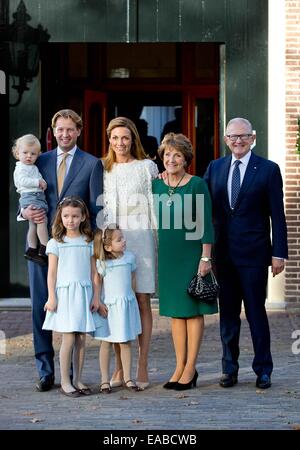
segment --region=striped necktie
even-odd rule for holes
[[[237,199],[239,194],[240,188],[240,171],[239,166],[241,163],[241,161],[240,160],[236,160],[234,164],[235,165],[232,176],[231,193],[231,207],[232,209],[235,207]]]

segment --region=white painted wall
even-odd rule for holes
[[[285,0],[269,0],[269,31],[268,44],[269,48],[268,85],[268,158],[279,164],[283,179],[285,178],[285,156],[286,152],[285,143],[285,130],[286,126],[285,111]],[[269,278],[267,300],[267,307],[270,309],[284,307],[284,272],[274,278],[270,274]]]

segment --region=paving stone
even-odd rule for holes
[[[93,396],[71,399],[59,393],[59,374],[58,353],[60,342],[60,334],[54,333],[54,344],[56,352],[56,387],[48,392],[38,393],[33,386],[37,376],[33,355],[30,311],[0,310],[0,328],[7,337],[5,344],[6,354],[0,354],[0,430],[7,430],[217,430],[291,430],[300,426],[300,342],[298,355],[292,352],[292,345],[296,339],[292,339],[293,330],[299,330],[300,339],[300,314],[283,311],[269,311],[274,369],[271,388],[263,392],[255,387],[256,377],[251,368],[253,354],[251,338],[247,321],[242,313],[240,369],[238,384],[232,388],[226,389],[219,387],[218,382],[221,371],[221,346],[219,336],[219,315],[207,316],[204,336],[197,364],[199,375],[197,388],[182,393],[163,390],[162,385],[171,375],[175,360],[170,331],[170,319],[159,317],[156,307],[153,312],[154,323],[149,364],[151,386],[143,392],[135,393],[118,387],[109,395],[99,394],[99,368],[98,359],[99,343],[88,336],[86,358],[83,380],[95,390]],[[137,347],[134,343],[133,350],[135,374]]]

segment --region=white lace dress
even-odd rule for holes
[[[143,160],[134,160],[128,163],[115,163],[110,172],[105,171],[104,176],[104,224],[114,223],[118,223],[123,232],[127,242],[127,249],[135,254],[137,266],[136,275],[136,293],[155,293],[156,265],[156,249],[153,226],[152,191],[152,180],[158,176],[158,172],[157,165],[152,161],[148,159]]]

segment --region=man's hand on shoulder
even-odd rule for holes
[[[167,173],[167,172],[165,169],[163,172],[158,174],[158,178],[163,180],[166,181],[168,176]]]

